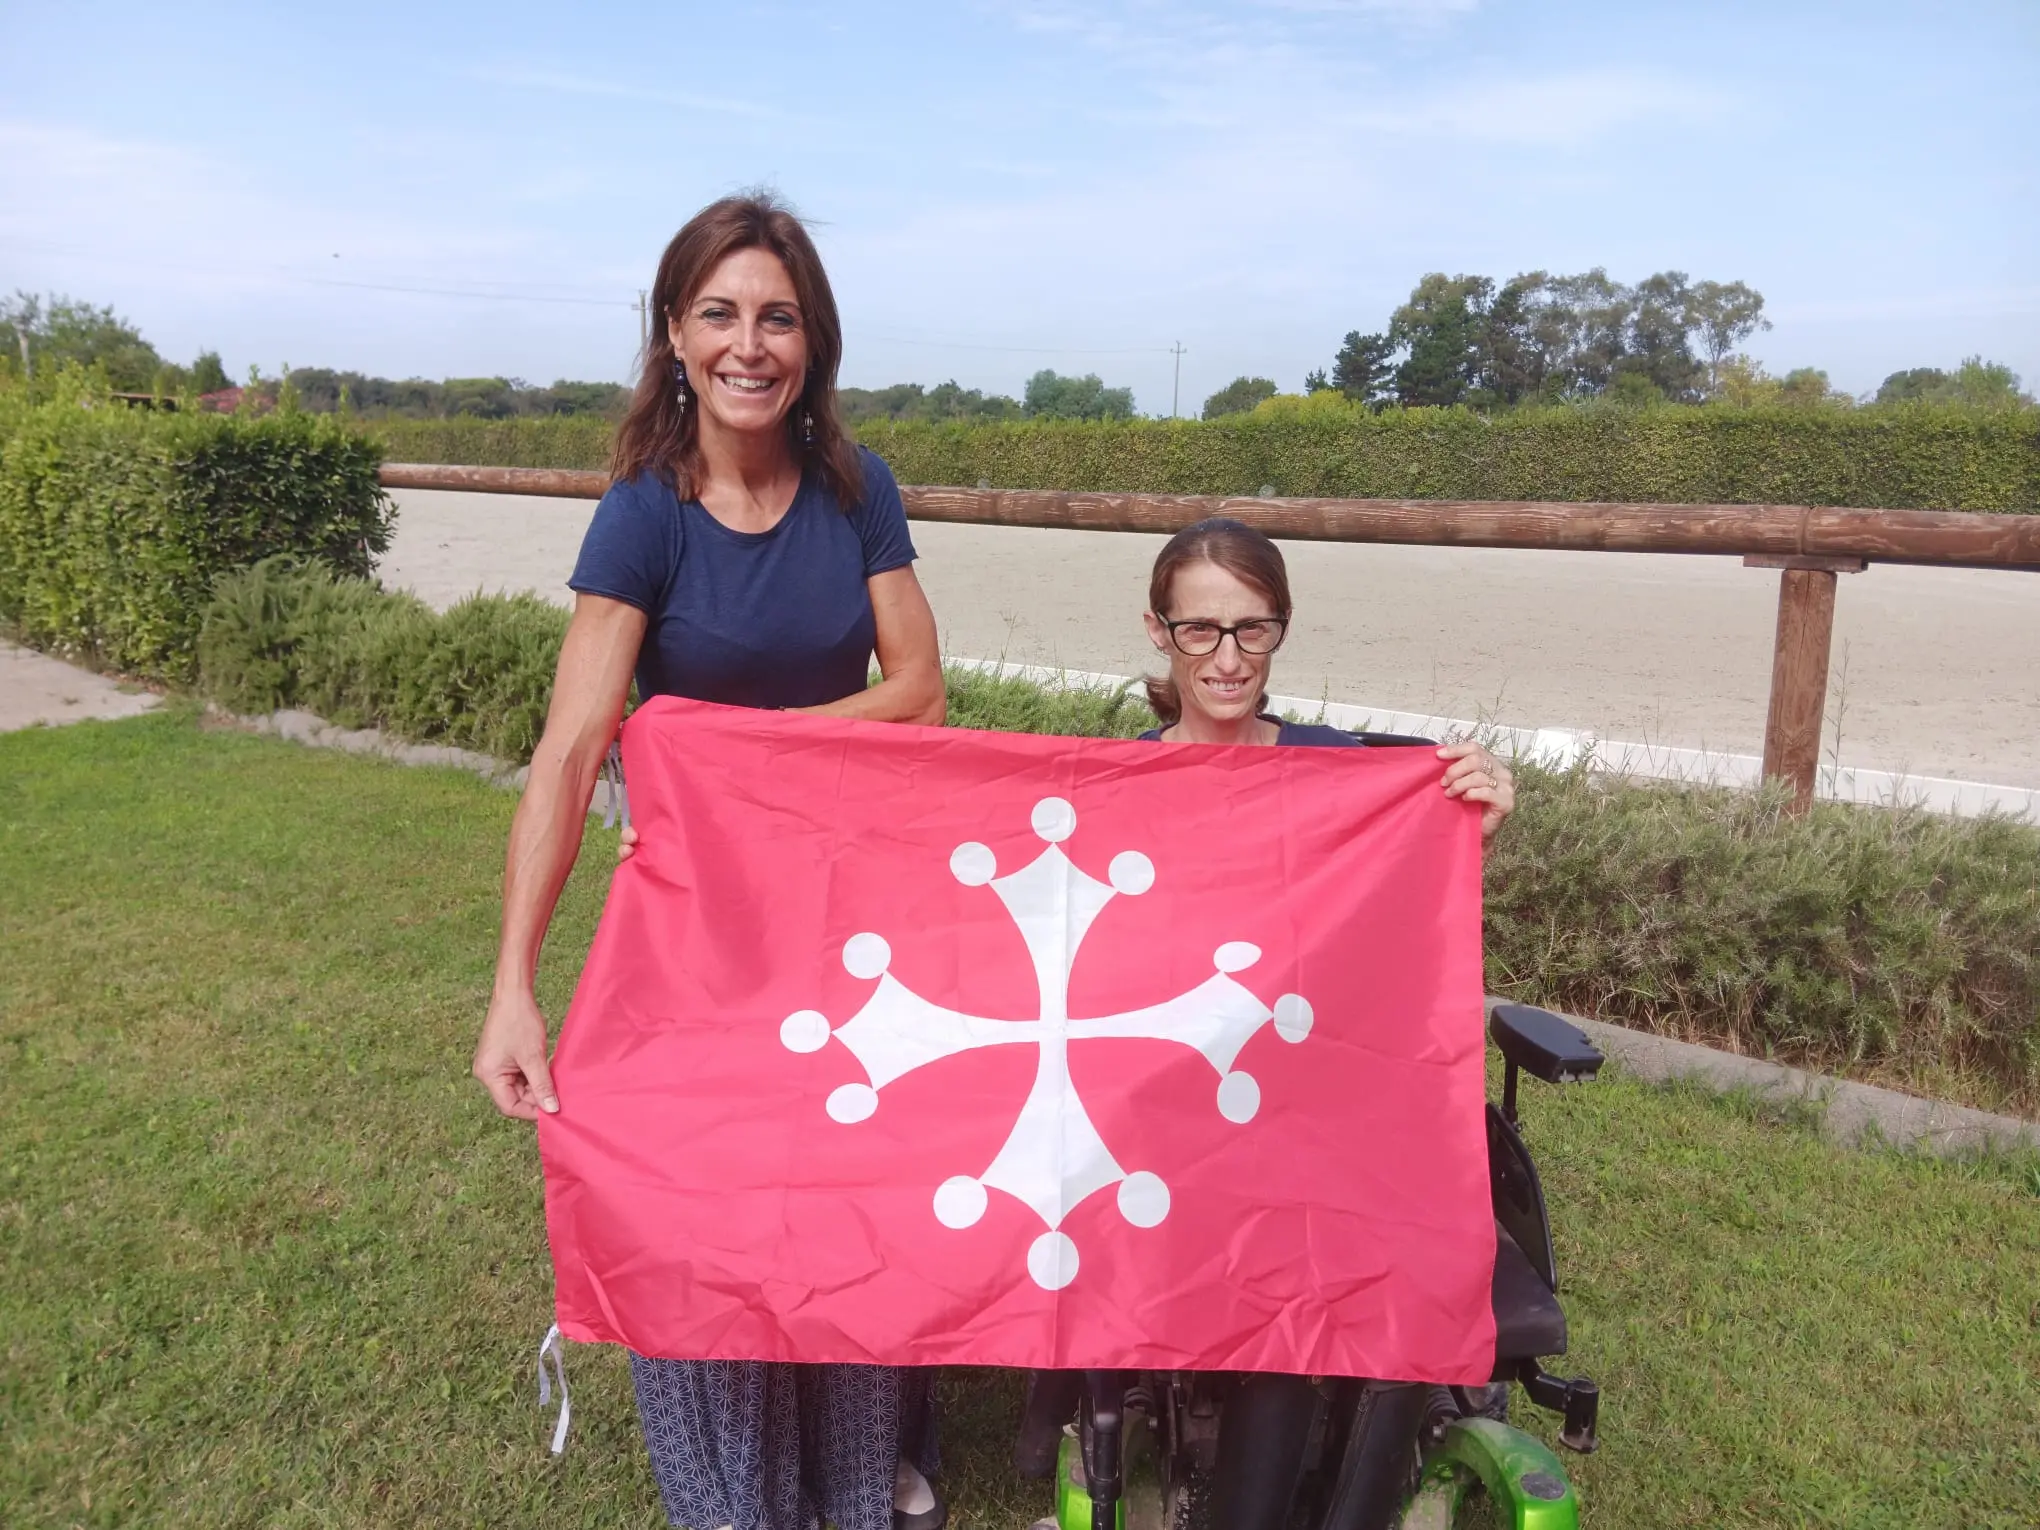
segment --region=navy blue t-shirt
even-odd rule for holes
[[[640,698],[664,695],[763,708],[811,706],[835,701],[866,688],[877,633],[866,580],[916,559],[895,478],[881,458],[860,447],[863,494],[848,513],[810,468],[782,520],[762,534],[733,531],[650,473],[611,486],[597,507],[568,585],[577,592],[620,600],[644,611],[650,619],[635,671]]]
[[[1262,714],[1262,720],[1277,722],[1279,729],[1276,745],[1287,746],[1368,747],[1368,738],[1328,725],[1299,723]],[[1142,733],[1139,738],[1149,741],[1159,741],[1163,730],[1158,728]],[[1406,742],[1420,742],[1413,739]]]

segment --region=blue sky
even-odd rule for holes
[[[1777,326],[1750,347],[1773,370],[1817,364],[1845,389],[1871,389],[1890,370],[1984,353],[2040,383],[2040,4],[1526,3],[1521,0],[1273,0],[1225,5],[545,5],[151,6],[9,2],[0,14],[0,289],[54,290],[115,305],[173,358],[216,346],[232,369],[323,364],[391,374],[625,377],[638,336],[633,301],[670,233],[702,203],[735,186],[769,181],[814,220],[846,320],[845,383],[944,380],[1014,393],[1036,367],[1099,372],[1155,413],[1171,407],[1171,343],[1181,341],[1183,411],[1238,373],[1268,374],[1290,390],[1353,329],[1376,330],[1421,273],[1606,269],[1627,281],[1666,267],[1758,287]]]

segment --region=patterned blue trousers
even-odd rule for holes
[[[896,1462],[903,1457],[931,1476],[936,1466],[933,1371],[868,1365],[663,1360],[631,1355],[631,1367],[648,1453],[670,1523],[691,1530],[812,1530],[823,1519],[838,1530],[892,1530]]]

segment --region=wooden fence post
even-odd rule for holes
[[[1982,567],[2040,572],[2040,514],[1951,512],[1784,505],[1321,499],[974,489],[907,485],[900,489],[909,520],[1165,534],[1213,515],[1235,516],[1276,538],[1452,547],[1529,548],[1744,556],[1745,566],[1781,569],[1781,586],[1762,770],[1793,782],[1793,811],[1804,812],[1814,796],[1825,706],[1837,574],[1862,571],[1867,561],[1945,567]],[[383,487],[599,498],[610,483],[604,472],[424,464],[383,463],[378,474]]]
[[[1813,801],[1825,711],[1837,574],[1863,571],[1863,559],[1764,555],[1745,557],[1745,566],[1781,568],[1781,578],[1772,677],[1762,763],[1763,776],[1787,779],[1793,787],[1792,812],[1804,813]]]

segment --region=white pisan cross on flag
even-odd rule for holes
[[[1034,1083],[1003,1146],[982,1174],[950,1176],[933,1194],[934,1215],[946,1226],[964,1230],[979,1221],[995,1188],[1030,1206],[1048,1228],[1028,1248],[1027,1270],[1041,1287],[1057,1291],[1077,1275],[1078,1251],[1060,1225],[1075,1207],[1095,1192],[1116,1184],[1119,1211],[1133,1227],[1155,1227],[1169,1214],[1170,1191],[1157,1174],[1123,1168],[1094,1126],[1071,1079],[1069,1044],[1095,1038],[1136,1038],[1180,1044],[1198,1050],[1218,1073],[1217,1107],[1228,1122],[1251,1122],[1261,1105],[1258,1082],[1232,1065],[1251,1037],[1270,1019],[1283,1040],[1301,1043],[1312,1029],[1312,1007],[1301,994],[1283,994],[1271,1010],[1230,975],[1254,965],[1262,952],[1248,942],[1225,942],[1213,953],[1214,975],[1186,993],[1142,1009],[1076,1020],[1066,1012],[1069,977],[1079,948],[1092,923],[1115,895],[1140,896],[1153,886],[1156,871],[1146,855],[1129,849],[1113,857],[1104,883],[1078,868],[1060,848],[1077,824],[1069,802],[1050,796],[1034,805],[1031,827],[1047,846],[1031,864],[1000,877],[992,849],[974,841],[957,846],[949,870],[964,886],[990,886],[1016,923],[1033,962],[1039,991],[1038,1019],[1002,1020],[954,1012],[919,997],[890,974],[891,948],[879,933],[857,933],[845,943],[841,959],[851,975],[879,982],[859,1012],[836,1028],[818,1010],[798,1010],[782,1022],[780,1039],[792,1052],[815,1053],[835,1035],[863,1066],[868,1082],[843,1084],[829,1095],[826,1108],[832,1119],[845,1124],[866,1120],[878,1109],[878,1090],[914,1070],[981,1046],[1037,1044],[1040,1054]]]

